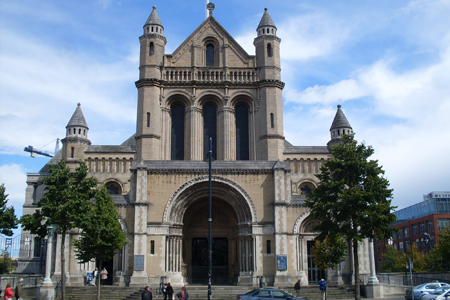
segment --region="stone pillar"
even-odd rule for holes
[[[202,110],[197,107],[192,107],[187,110],[186,119],[186,132],[185,136],[188,141],[187,144],[185,144],[188,151],[188,156],[187,156],[189,160],[203,160],[203,125]]]
[[[162,134],[161,151],[162,159],[165,160],[170,160],[171,158],[171,122],[170,109],[168,108],[161,108],[162,112]]]
[[[235,109],[228,107],[223,108],[219,109],[218,128],[218,134],[219,132],[218,141],[218,159],[229,160],[236,160],[236,149],[235,120],[234,115]]]
[[[370,238],[368,248],[369,246],[369,253],[370,273],[370,277],[368,283],[367,287],[366,285],[367,298],[379,298],[384,297],[384,295],[383,286],[379,284],[379,281],[376,275],[375,264],[374,253],[373,240],[371,239]]]
[[[48,235],[47,244],[46,262],[45,269],[45,277],[39,288],[38,296],[37,299],[40,300],[54,300],[55,296],[54,286],[52,281],[51,278],[51,267],[52,261],[51,257],[52,251],[53,231]]]
[[[130,286],[144,286],[148,284],[148,276],[146,272],[147,238],[147,213],[148,209],[147,196],[147,170],[142,160],[136,167],[136,188],[135,193],[134,212],[135,216],[133,244],[134,244],[134,267],[130,282]]]
[[[171,235],[166,238],[166,247],[165,260],[167,281],[171,282],[172,285],[183,285],[185,281],[185,278],[182,273],[183,269],[182,267],[183,263],[182,256],[182,235]]]

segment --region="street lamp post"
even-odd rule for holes
[[[212,228],[212,138],[210,138],[209,143],[209,150],[208,154],[209,162],[209,205],[208,228],[208,295],[207,299],[210,300],[212,299],[211,281],[212,269],[212,236],[211,232]]]

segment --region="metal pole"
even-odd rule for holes
[[[210,300],[212,299],[211,281],[212,269],[212,236],[211,232],[212,228],[212,138],[210,138],[209,145],[209,154],[208,152],[209,160],[209,206],[208,229],[208,295],[207,299]]]

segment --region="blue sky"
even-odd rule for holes
[[[450,14],[450,0],[388,1],[285,0],[281,1],[263,0],[215,0],[214,16],[248,53],[254,54],[253,40],[256,35],[256,29],[266,6],[277,27],[281,39],[282,79],[286,84],[283,94],[285,136],[293,145],[326,145],[337,104],[341,105],[359,140],[373,146],[376,152],[374,156],[383,167],[394,191],[393,204],[402,208],[422,200],[422,195],[432,191],[450,191],[450,28],[448,18]],[[22,149],[28,145],[52,152],[55,146],[55,138],[64,138],[66,126],[79,101],[90,128],[89,137],[93,144],[120,144],[135,132],[137,92],[134,83],[138,78],[139,37],[154,4],[164,26],[167,41],[166,53],[172,53],[205,18],[205,0],[159,0],[95,0],[61,1],[1,0],[0,5],[0,183],[5,183],[10,202],[20,216],[25,196],[26,172],[36,172],[49,160],[43,157],[31,158]]]

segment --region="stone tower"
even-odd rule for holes
[[[259,80],[260,78],[258,99],[260,102],[260,115],[258,127],[260,131],[259,137],[260,145],[258,153],[258,160],[281,160],[283,156],[284,145],[283,124],[282,91],[285,84],[281,82],[280,45],[281,40],[277,35],[277,29],[268,12],[266,7],[264,14],[257,28],[257,36],[254,41],[256,53],[256,63],[259,70]]]
[[[329,142],[326,144],[330,147],[338,144],[342,141],[342,136],[345,135],[351,134],[353,133],[352,128],[346,117],[341,109],[341,105],[337,105],[337,111],[331,126],[330,129],[330,134],[331,138]]]
[[[163,34],[164,28],[156,11],[156,5],[153,9],[143,28],[144,30],[143,34],[140,38],[140,68],[139,79],[136,83],[138,90],[138,101],[137,116],[136,141],[138,151],[136,160],[156,160],[160,159],[161,132],[161,116],[160,99],[161,95],[159,81],[161,77],[160,68],[163,64],[166,40]]]
[[[71,169],[75,168],[79,161],[84,159],[85,156],[84,153],[88,145],[91,145],[88,135],[89,128],[82,112],[80,103],[78,103],[77,107],[74,113],[66,127],[66,137],[61,141],[63,145],[63,149],[62,156]]]

